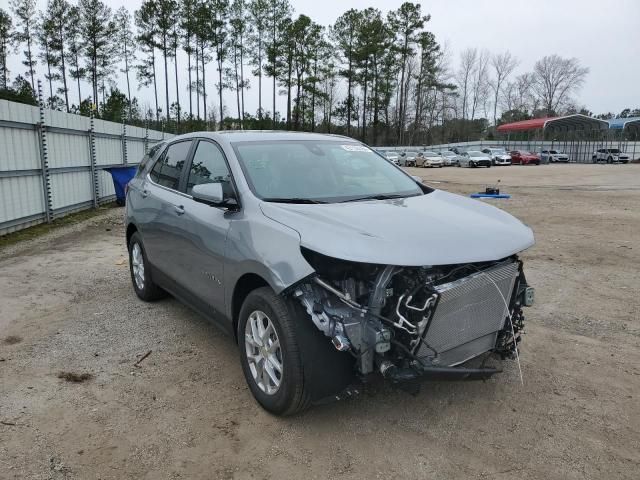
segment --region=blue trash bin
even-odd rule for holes
[[[114,186],[116,197],[116,203],[121,206],[125,206],[125,188],[129,181],[135,176],[137,169],[135,166],[124,166],[122,167],[113,167],[105,169],[107,171],[111,174]]]

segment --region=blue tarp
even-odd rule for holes
[[[113,167],[105,169],[107,171],[111,173],[114,185],[117,203],[124,206],[125,200],[125,188],[128,182],[135,176],[137,169],[134,165],[127,167]]]

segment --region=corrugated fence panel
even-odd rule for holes
[[[118,138],[112,138],[96,137],[95,141],[96,151],[96,164],[101,165],[122,164],[122,141]]]
[[[129,163],[139,163],[143,157],[145,153],[144,148],[144,141],[139,141],[127,140],[127,155]]]
[[[49,158],[49,164],[50,168],[77,166],[90,166],[89,143],[89,135],[78,135],[65,133],[49,132],[47,134]]]
[[[81,172],[52,173],[51,178],[51,183],[53,206],[54,210],[57,209],[71,206],[80,203],[92,200],[92,188],[91,175],[90,171]]]
[[[44,212],[44,199],[42,191],[42,177],[39,175],[32,175],[28,176],[0,178],[0,234],[3,233],[1,224],[12,220],[39,214]]]
[[[50,110],[46,109],[45,112],[45,124],[49,126],[74,130],[81,132],[88,132],[90,128],[90,119],[82,116],[68,113]]]
[[[104,170],[98,170],[98,196],[100,200],[106,197],[115,195],[115,191],[113,181],[110,173]]]
[[[38,134],[36,130],[30,130],[15,128],[0,128],[0,171],[37,169],[41,166],[38,138]]]
[[[113,122],[96,119],[95,118],[94,123],[95,132],[100,133],[104,133],[114,135],[122,135],[122,124],[120,123]]]
[[[39,111],[38,107],[14,102],[10,102],[6,100],[0,100],[0,120],[18,122],[31,124],[35,124],[39,122]]]

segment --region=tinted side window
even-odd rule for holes
[[[151,159],[155,157],[160,149],[164,147],[165,143],[161,142],[152,147],[143,157],[139,164],[138,171],[143,171]]]
[[[229,192],[231,176],[223,155],[221,151],[215,144],[205,141],[200,141],[196,149],[189,174],[186,193],[190,195],[194,185],[209,183],[222,183],[224,192]]]
[[[150,175],[152,180],[160,185],[176,190],[178,190],[180,176],[192,143],[190,140],[173,144],[169,146],[155,164]]]

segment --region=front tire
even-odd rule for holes
[[[265,410],[277,415],[291,415],[307,409],[313,402],[338,393],[349,385],[353,379],[353,356],[334,349],[329,338],[317,329],[300,304],[292,299],[287,299],[275,294],[270,287],[263,287],[250,292],[242,306],[238,323],[238,336],[242,368],[248,385],[254,397]]]
[[[154,301],[166,297],[167,293],[154,283],[151,274],[150,268],[140,234],[136,231],[130,238],[128,249],[129,251],[129,261],[131,278],[136,295],[141,299],[148,302]]]

